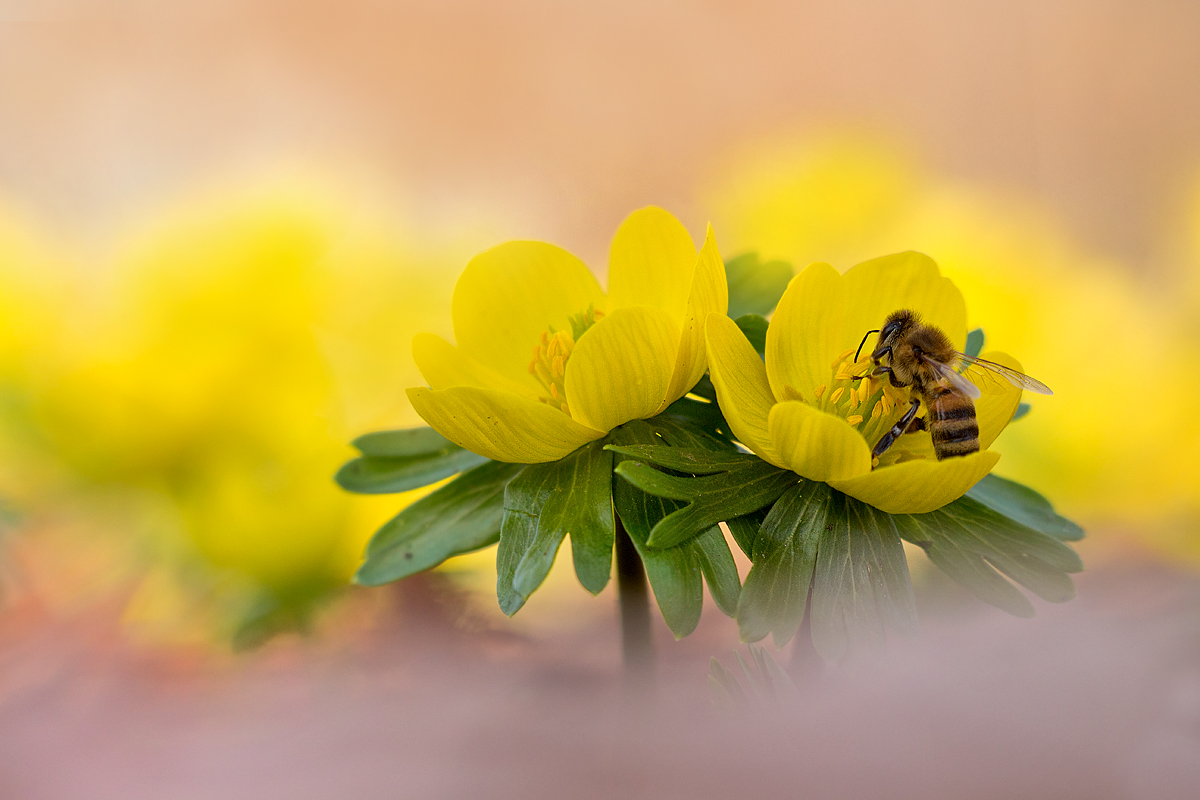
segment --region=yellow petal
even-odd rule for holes
[[[918,312],[924,321],[939,328],[950,337],[956,348],[960,350],[965,346],[966,330],[966,309],[961,293],[948,278],[942,278],[935,262],[927,256],[914,252],[905,252],[868,261],[853,267],[844,276],[847,301],[840,338],[843,348],[856,347],[868,330],[881,328],[887,315],[899,309],[909,309]]]
[[[709,225],[704,244],[699,253],[686,313],[683,322],[674,372],[664,405],[671,403],[681,397],[699,381],[707,367],[706,350],[704,332],[706,319],[710,313],[726,314],[728,307],[728,287],[723,261],[717,247],[713,230]]]
[[[845,295],[842,276],[829,264],[813,263],[792,279],[780,300],[767,332],[766,367],[772,390],[777,399],[788,397],[784,387],[793,387],[805,400],[814,401],[816,388],[830,381],[830,361],[847,347],[840,337]]]
[[[444,339],[434,334],[420,333],[413,338],[412,350],[415,363],[430,387],[437,390],[460,386],[469,386],[501,389],[536,399],[536,394],[526,384],[520,384],[492,371],[470,358]]]
[[[625,422],[654,415],[662,406],[673,370],[679,338],[678,328],[664,311],[646,307],[619,308],[600,319],[578,341],[566,365],[565,378],[566,398],[573,418],[594,429],[607,431]]]
[[[787,468],[810,480],[829,481],[849,479],[868,473],[871,468],[871,454],[864,439],[853,427],[840,417],[821,411],[803,402],[782,402],[770,409],[769,428],[773,448],[779,455]]]
[[[736,439],[764,459],[780,467],[787,467],[772,448],[768,424],[769,412],[775,401],[769,385],[765,367],[761,358],[732,319],[724,314],[709,314],[706,325],[707,352],[710,376],[715,388],[719,406]]]
[[[597,282],[581,261],[562,249],[542,242],[514,241],[497,246],[473,258],[459,279],[454,292],[452,307],[455,337],[459,347],[465,355],[507,378],[536,390],[538,383],[528,372],[528,365],[542,332],[550,328],[570,331],[569,316],[587,310],[589,304],[603,305],[603,295]]]
[[[886,512],[895,514],[926,513],[935,510],[959,498],[976,483],[989,473],[999,459],[999,455],[990,451],[983,451],[967,456],[950,458],[943,461],[920,459],[880,468],[849,480],[830,480],[830,486]]]
[[[649,306],[665,311],[676,326],[680,325],[685,314],[697,263],[696,248],[686,228],[672,215],[661,208],[647,207],[634,212],[626,218],[616,233],[611,248],[608,280],[610,307]]]
[[[606,432],[589,428],[576,422],[561,411],[542,403],[499,390],[473,387],[455,387],[438,391],[421,387],[407,389],[408,397],[418,414],[432,427],[452,442],[482,456],[509,463],[537,463],[558,460],[584,444],[602,437]]]

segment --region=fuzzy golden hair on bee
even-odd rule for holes
[[[959,370],[965,369],[998,375],[1017,387],[1045,394],[1053,394],[1044,384],[1008,367],[957,351],[949,337],[938,327],[923,322],[916,311],[901,309],[889,314],[881,329],[870,331],[863,339],[862,345],[872,332],[879,334],[870,357],[873,367],[867,375],[887,379],[893,387],[910,389],[911,399],[909,409],[879,441],[871,452],[876,459],[890,448],[897,438],[907,433],[929,430],[937,459],[968,455],[980,449],[978,424],[973,400],[982,396],[979,388]],[[922,405],[927,413],[923,419],[915,416]]]
[[[885,377],[896,387],[909,387],[913,396],[910,411],[879,441],[872,453],[877,458],[901,435],[924,428],[930,431],[937,459],[966,455],[979,450],[977,421],[973,401],[962,389],[966,379],[952,380],[949,371],[958,363],[959,355],[949,337],[937,327],[924,323],[915,311],[901,309],[889,315],[885,321],[871,357],[875,367],[871,374]],[[927,416],[920,422],[915,415],[922,404]]]

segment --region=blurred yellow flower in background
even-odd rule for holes
[[[764,258],[784,258],[800,268],[816,260],[851,265],[878,253],[914,249],[929,254],[972,301],[967,327],[984,327],[989,346],[1020,353],[1026,372],[1055,388],[1054,402],[1038,401],[1029,417],[1008,428],[991,448],[1004,455],[1000,473],[1049,493],[1066,513],[1095,526],[1136,522],[1139,530],[1156,530],[1184,515],[1200,514],[1200,480],[1190,461],[1200,441],[1200,417],[1169,413],[1165,396],[1161,412],[1133,402],[1147,376],[1171,376],[1171,396],[1192,396],[1200,387],[1200,373],[1178,367],[1198,350],[1197,333],[1168,293],[1141,284],[1116,264],[1078,250],[1036,209],[923,177],[914,162],[889,142],[852,133],[834,133],[826,137],[768,141],[734,156],[706,190],[714,222],[724,233],[729,251],[758,250]]]
[[[24,211],[0,201],[0,422],[0,492],[0,503],[23,505],[26,499],[38,495],[52,479],[53,464],[41,458],[36,435],[29,423],[31,396],[56,369],[69,310],[77,307],[76,284],[70,261],[50,244],[51,234],[38,228]]]
[[[46,345],[48,366],[25,394],[29,426],[76,485],[125,499],[127,529],[139,531],[152,563],[175,563],[177,577],[244,617],[256,607],[299,609],[351,577],[369,535],[405,498],[349,498],[330,479],[349,451],[345,442],[364,429],[417,423],[402,391],[418,376],[408,346],[416,330],[437,329],[452,286],[452,269],[479,241],[466,231],[449,243],[407,238],[390,219],[332,184],[287,176],[213,191],[141,227],[110,261],[87,274],[88,302],[71,301],[65,292],[52,297],[50,321],[21,323],[42,330],[32,341]],[[179,581],[164,580],[161,571],[152,572],[131,606],[131,618],[156,624],[164,606],[179,607]],[[16,349],[33,358],[37,347],[23,343]],[[22,304],[27,315],[42,314],[34,304]],[[179,620],[164,620],[163,629],[179,628]]]

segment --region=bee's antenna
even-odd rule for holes
[[[866,340],[871,334],[880,332],[879,328],[867,332],[864,336],[855,354],[855,363],[857,363],[860,354],[863,346]]]

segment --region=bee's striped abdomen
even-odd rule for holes
[[[974,404],[969,397],[947,386],[937,386],[926,403],[929,407],[927,425],[930,431],[936,456],[940,460],[950,457],[968,455],[979,451],[979,431]]]

